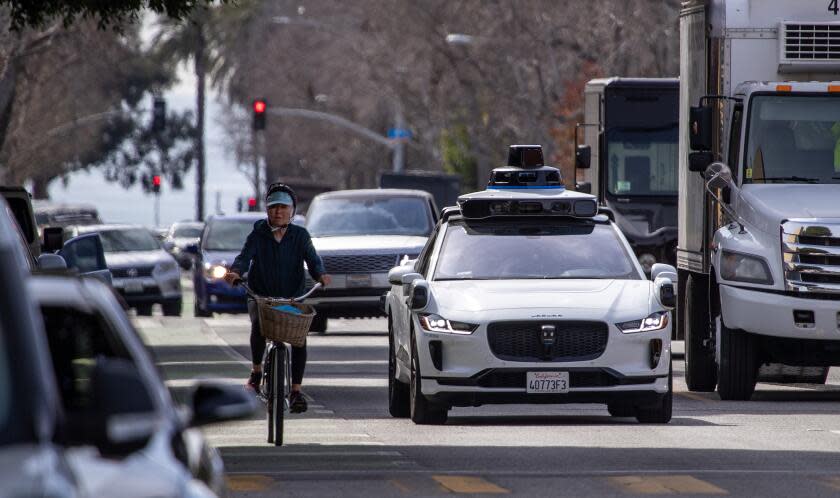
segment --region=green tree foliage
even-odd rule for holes
[[[470,138],[468,130],[465,125],[459,124],[441,131],[440,145],[443,161],[444,172],[461,175],[462,181],[462,187],[464,192],[469,192],[478,187],[476,184],[476,175],[477,161],[471,150]]]

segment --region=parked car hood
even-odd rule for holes
[[[537,309],[585,308],[618,311],[625,309],[648,309],[651,296],[651,282],[646,280],[567,279],[540,280],[526,279],[524,280],[492,280],[434,281],[430,283],[433,297],[439,307],[451,310],[474,312],[507,309]]]
[[[172,256],[160,248],[160,250],[148,251],[115,252],[105,253],[106,263],[109,268],[117,268],[129,266],[151,266],[161,262],[173,260]]]
[[[364,236],[347,236],[313,237],[313,244],[318,252],[345,252],[378,250],[389,250],[395,252],[404,252],[415,257],[426,243],[427,237],[419,236],[384,235],[366,235]]]

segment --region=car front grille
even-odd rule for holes
[[[812,220],[790,220],[781,225],[782,253],[786,286],[790,292],[840,294],[840,221],[832,223],[823,223]]]
[[[110,270],[113,278],[126,278],[151,277],[155,266],[140,266],[132,267],[113,268]]]
[[[496,322],[488,324],[488,341],[491,350],[496,357],[503,360],[529,362],[554,361],[581,361],[595,359],[605,352],[608,338],[608,326],[605,322],[583,321],[513,321],[511,322]],[[547,325],[554,326],[554,341],[543,342],[542,327]]]
[[[397,266],[402,255],[392,254],[382,254],[380,255],[346,255],[324,256],[322,258],[326,272],[330,274],[365,273],[384,273]]]

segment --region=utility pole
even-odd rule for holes
[[[195,143],[197,156],[196,193],[196,221],[204,221],[204,200],[205,166],[204,131],[205,109],[206,65],[206,43],[203,25],[199,24],[198,29],[196,52],[194,55],[196,76],[197,80],[197,130]]]
[[[398,101],[395,106],[394,138],[395,142],[393,147],[392,162],[392,168],[394,173],[402,173],[405,168],[405,123],[401,105]]]

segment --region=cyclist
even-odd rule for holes
[[[276,183],[269,186],[265,199],[267,219],[256,222],[240,253],[235,259],[224,279],[231,285],[247,272],[249,285],[256,294],[269,297],[289,298],[303,294],[305,284],[304,261],[312,278],[326,287],[330,282],[330,278],[325,272],[321,258],[317,255],[308,232],[305,228],[289,223],[296,210],[297,199],[293,190],[285,184]],[[245,387],[258,391],[262,372],[261,362],[266,346],[265,340],[260,333],[257,302],[248,298],[248,311],[252,323],[250,337],[252,369]],[[290,412],[299,413],[306,411],[307,403],[301,391],[301,386],[306,363],[307,352],[305,343],[302,347],[292,347],[292,391],[290,397]]]

